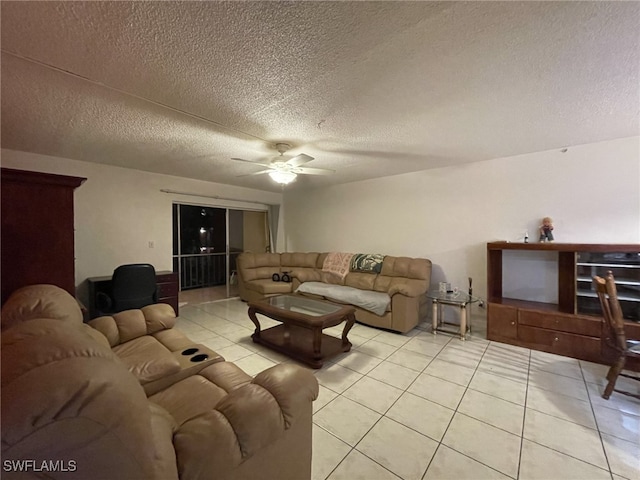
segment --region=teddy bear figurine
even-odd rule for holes
[[[549,242],[554,242],[554,237],[552,232],[554,228],[552,223],[552,219],[549,217],[544,217],[542,221],[542,225],[539,227],[540,233],[539,241],[542,242],[548,241]]]

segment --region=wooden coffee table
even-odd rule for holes
[[[254,342],[263,345],[301,361],[315,368],[321,368],[325,360],[340,353],[349,351],[352,345],[348,340],[347,336],[355,321],[355,309],[347,305],[339,305],[298,295],[278,295],[254,302],[250,302],[248,312],[250,318],[256,327],[255,331],[252,336]],[[256,314],[260,314],[283,323],[262,331]],[[341,339],[321,333],[323,329],[339,325],[346,320]]]

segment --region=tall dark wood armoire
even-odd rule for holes
[[[49,174],[2,168],[0,172],[1,213],[1,298],[2,304],[13,291],[20,287],[31,284],[46,283],[59,286],[75,296],[74,218],[74,190],[84,182],[85,178]]]

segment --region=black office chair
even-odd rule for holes
[[[117,267],[114,271],[111,284],[111,296],[101,292],[97,296],[96,301],[99,312],[103,314],[116,313],[126,310],[141,308],[148,305],[157,303],[157,292],[156,275],[154,267],[149,264],[130,264]]]

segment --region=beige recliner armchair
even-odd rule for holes
[[[311,478],[312,401],[318,396],[318,384],[312,373],[298,366],[287,364],[277,365],[252,378],[232,363],[223,361],[212,364],[148,397],[138,379],[112,350],[106,338],[98,331],[74,321],[34,317],[8,326],[2,332],[1,394],[3,478],[118,479],[293,479]]]
[[[173,308],[166,304],[152,304],[139,309],[134,309],[96,318],[83,325],[83,316],[77,301],[66,291],[54,285],[41,284],[25,286],[13,292],[2,307],[2,329],[35,318],[46,318],[78,325],[86,329],[92,326],[95,331],[89,333],[103,343],[107,341],[112,350],[135,376],[144,388],[146,393],[150,395],[178,381],[196,373],[210,364],[224,360],[220,355],[204,346],[196,344],[179,330],[175,328],[176,318]]]

